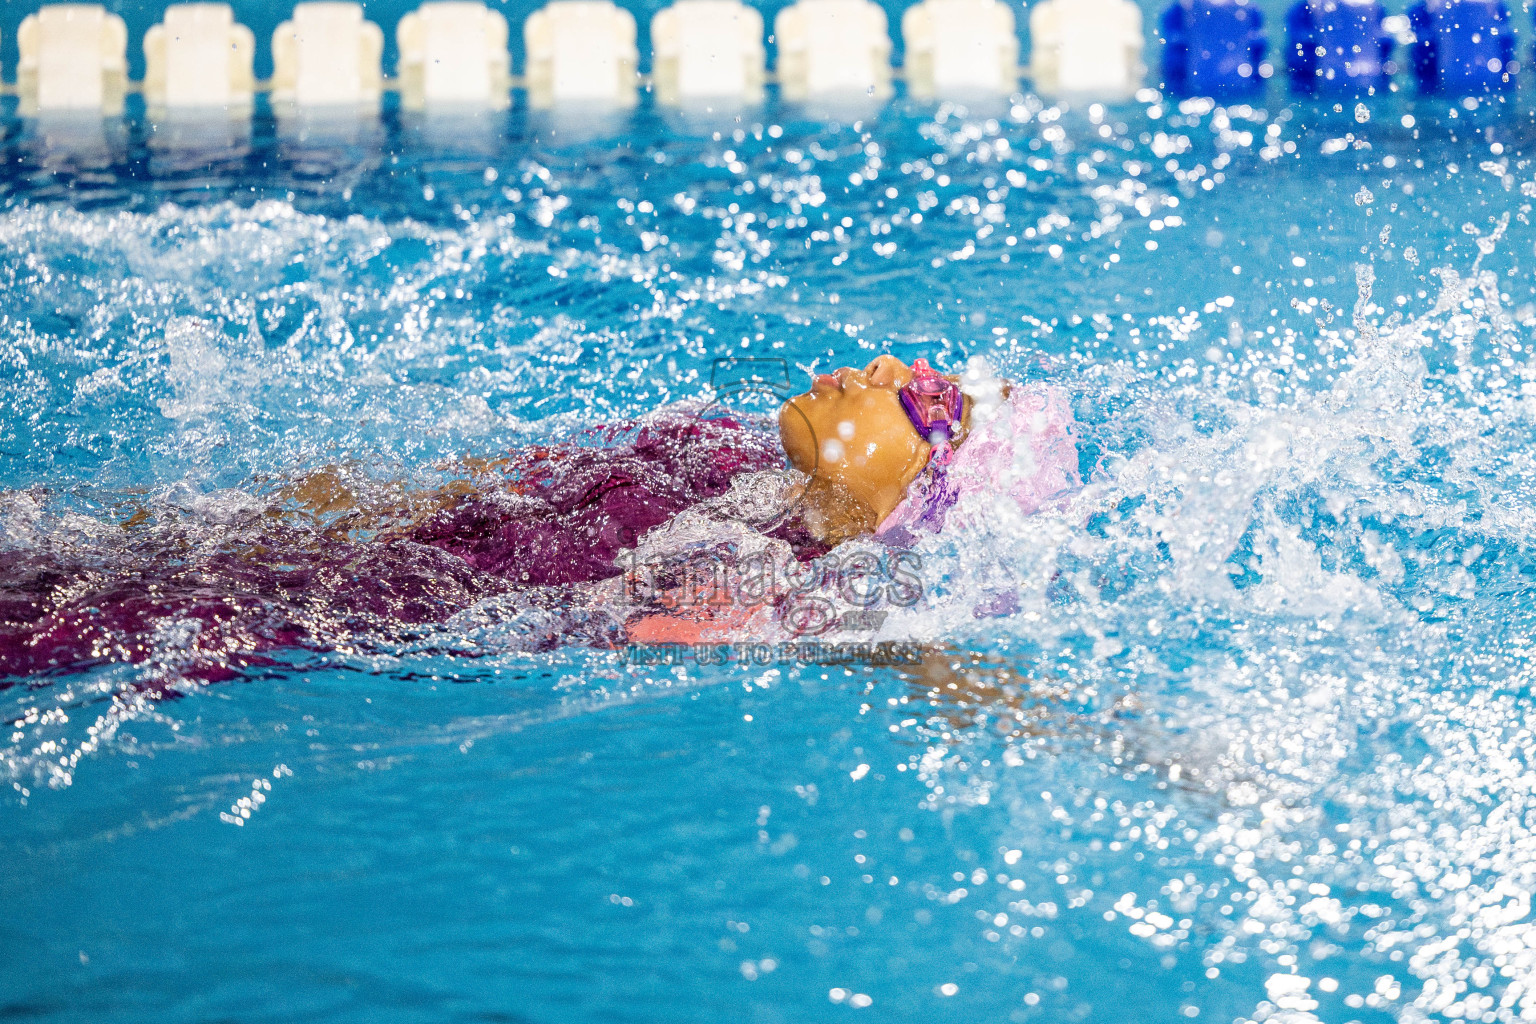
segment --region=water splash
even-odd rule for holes
[[[1090,789],[1056,803],[1050,827],[1072,826],[1117,848],[1141,849],[1181,864],[1150,903],[1181,908],[1170,917],[1128,895],[1117,915],[1154,948],[1173,948],[1198,927],[1227,936],[1207,949],[1211,973],[1256,957],[1274,972],[1253,1020],[1313,1021],[1321,999],[1423,1019],[1522,1020],[1531,1004],[1527,884],[1532,872],[1526,796],[1533,776],[1526,680],[1533,610],[1507,596],[1522,590],[1531,565],[1532,361],[1491,273],[1441,271],[1442,289],[1423,316],[1371,319],[1373,274],[1361,267],[1351,349],[1331,385],[1320,390],[1266,387],[1274,399],[1254,405],[1247,389],[1285,366],[1261,367],[1237,381],[1209,367],[1199,380],[1120,381],[1091,367],[1080,383],[1087,405],[1123,409],[1085,429],[1112,458],[1069,508],[935,542],[926,554],[948,580],[996,579],[1001,563],[1019,586],[1020,611],[1003,622],[969,623],[969,590],[897,627],[971,647],[997,638],[1098,710],[1088,743],[1115,765],[1165,777],[1166,802],[1121,809],[1100,828]],[[1033,736],[1002,703],[979,707],[1008,728],[955,730],[947,719],[919,727],[929,746],[919,765],[938,806],[1008,800],[1029,807],[1039,796],[1014,791],[1006,768],[1063,744],[1059,731]],[[1336,978],[1340,946],[1380,965],[1371,978]],[[1065,848],[1074,879],[1116,862]],[[1019,812],[1020,843],[1044,827],[1033,810]],[[1217,798],[1203,823],[1188,790]],[[1021,905],[996,898],[1004,917]],[[1135,402],[1113,401],[1130,386]]]

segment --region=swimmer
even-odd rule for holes
[[[1072,415],[1059,389],[985,381],[975,397],[963,393],[958,378],[941,375],[920,358],[910,367],[891,355],[881,355],[862,370],[847,368],[815,377],[811,390],[788,401],[778,417],[783,447],[792,465],[811,478],[806,497],[807,526],[821,539],[834,543],[864,534],[908,536],[917,529],[939,530],[962,494],[1005,483],[1023,513],[1034,513],[1049,499],[1072,489],[1078,481]],[[978,398],[985,402],[984,423],[973,426]]]
[[[860,537],[872,537],[891,547],[910,545],[923,533],[939,533],[949,522],[960,527],[990,514],[1001,504],[1027,516],[1078,486],[1077,451],[1072,413],[1059,388],[1041,385],[1013,385],[978,374],[967,395],[959,378],[942,375],[921,358],[910,365],[884,354],[860,370],[848,367],[814,377],[811,390],[786,402],[778,417],[782,445],[789,462],[806,478],[798,513],[809,536],[829,547]],[[665,610],[629,621],[625,633],[632,642],[692,644],[761,638],[773,629],[768,607],[674,592],[665,596]],[[711,595],[721,588],[713,578],[704,585]]]
[[[168,664],[185,679],[224,680],[282,650],[365,651],[439,646],[469,654],[460,637],[490,631],[533,647],[772,639],[805,634],[784,626],[782,600],[729,608],[690,599],[689,584],[662,573],[636,588],[624,558],[661,553],[663,566],[722,551],[736,561],[767,552],[793,571],[848,540],[867,536],[892,547],[991,515],[998,500],[1027,515],[1077,486],[1077,457],[1070,409],[1058,388],[943,376],[919,359],[912,367],[885,355],[864,367],[822,375],[779,411],[779,438],[728,419],[707,420],[665,409],[631,424],[597,428],[573,443],[532,447],[492,461],[465,462],[450,484],[422,494],[372,482],[357,468],[330,467],[257,496],[239,493],[217,514],[137,498],[81,546],[71,538],[0,550],[0,682],[115,662]],[[772,523],[741,514],[743,497],[763,480],[776,487],[790,475],[795,514]],[[36,496],[16,494],[6,501],[35,519],[43,510]]]

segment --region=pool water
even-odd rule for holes
[[[0,551],[112,552],[124,497],[211,535],[279,482],[327,467],[427,487],[444,467],[707,396],[718,357],[782,358],[796,375],[890,352],[955,368],[980,355],[1001,375],[1065,387],[1081,424],[1084,489],[1061,508],[922,541],[923,603],[854,638],[923,645],[927,665],[648,662],[632,653],[532,644],[522,628],[453,624],[411,646],[291,653],[216,684],[179,675],[186,638],[169,625],[143,660],[21,680],[0,691],[0,1016],[37,1021],[822,1021],[1506,1021],[1536,1017],[1536,755],[1528,666],[1536,615],[1534,127],[1528,105],[1410,98],[1216,107],[1147,93],[1125,104],[1008,103],[548,120],[524,112],[441,127],[389,113],[377,126],[282,126],[259,116],[252,137],[171,149],[140,125],[4,125],[0,263]]]

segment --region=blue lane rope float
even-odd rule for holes
[[[1364,92],[1387,88],[1397,67],[1392,60],[1396,40],[1385,30],[1385,12],[1378,0],[1298,0],[1287,15],[1288,45],[1286,61],[1287,75],[1295,91],[1305,95]]]
[[[1273,68],[1264,61],[1269,48],[1263,15],[1254,0],[1178,0],[1164,12],[1160,25],[1164,40],[1164,76],[1168,89],[1178,95],[1224,96],[1252,94],[1261,91]]]
[[[1515,87],[1518,70],[1516,40],[1510,12],[1504,0],[1421,0],[1410,8],[1409,15],[1416,41],[1413,49],[1412,70],[1422,92],[1460,95],[1504,92]]]

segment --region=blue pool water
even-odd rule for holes
[[[1536,756],[1528,666],[1536,613],[1532,438],[1536,413],[1536,183],[1529,102],[1476,106],[1403,96],[1297,105],[1279,97],[1227,109],[1155,96],[1103,108],[1020,97],[992,108],[771,109],[712,120],[654,113],[575,123],[523,114],[438,128],[390,114],[377,127],[299,134],[258,117],[253,138],[187,155],[130,122],[105,128],[4,123],[0,264],[0,551],[113,552],[125,499],[213,544],[278,482],[333,465],[384,483],[437,483],[445,460],[485,456],[704,395],[716,358],[734,353],[826,368],[886,350],[955,365],[981,354],[1007,377],[1056,380],[1074,396],[1089,483],[1064,509],[926,542],[923,606],[889,618],[876,638],[927,645],[929,666],[648,664],[571,644],[538,651],[520,626],[450,627],[412,647],[354,654],[296,654],[209,686],[177,676],[185,639],[169,628],[146,661],[15,683],[0,691],[0,1017],[44,1021],[1041,1021],[1508,1021],[1536,1016]],[[971,609],[1001,588],[1018,610],[981,619]]]

